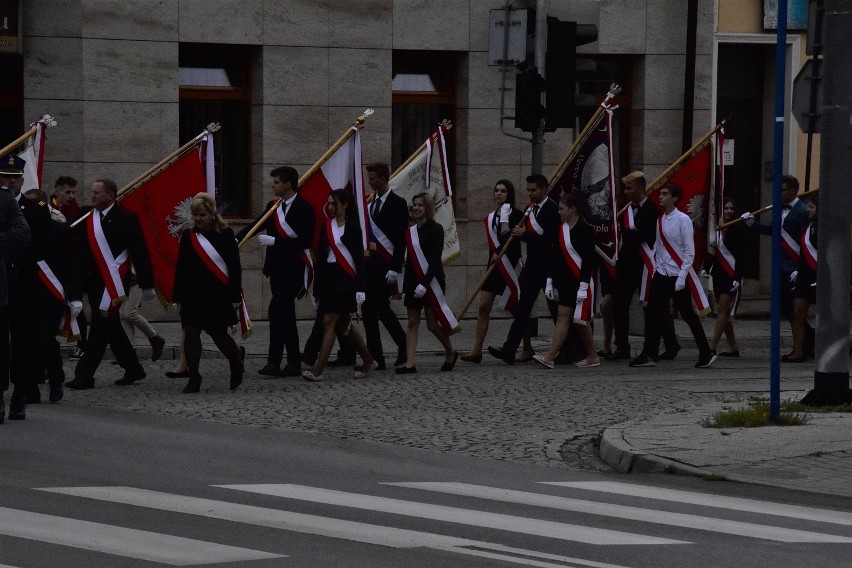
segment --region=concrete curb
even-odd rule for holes
[[[623,434],[624,430],[635,425],[639,421],[631,421],[609,427],[604,430],[599,449],[601,459],[620,473],[666,473],[704,477],[712,474],[712,472],[636,449],[625,440]]]

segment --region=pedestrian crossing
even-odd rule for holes
[[[627,546],[659,551],[667,548],[706,544],[708,534],[778,543],[852,545],[852,513],[609,481],[576,482],[528,481],[523,488],[508,488],[460,482],[390,481],[364,484],[360,491],[346,491],[294,483],[218,485],[199,489],[207,497],[123,486],[39,488],[37,495],[63,495],[65,504],[83,501],[133,511],[143,510],[162,518],[155,531],[132,527],[135,515],[122,515],[124,527],[82,518],[92,507],[75,507],[69,516],[0,507],[0,536],[9,537],[3,543],[41,542],[102,555],[110,555],[172,566],[192,566],[221,563],[240,563],[246,566],[304,566],[312,551],[287,538],[275,539],[258,546],[246,547],[244,540],[232,539],[240,526],[262,527],[286,534],[314,535],[392,549],[428,549],[481,560],[487,565],[528,566],[547,568],[635,568],[607,562],[608,555],[594,553]],[[188,539],[173,514],[232,524],[229,529]],[[688,514],[659,508],[660,502],[690,505]],[[629,506],[589,497],[631,497]],[[322,514],[298,512],[299,504],[317,505]],[[748,520],[733,520],[731,511],[748,516]],[[501,512],[494,512],[486,503],[498,504]],[[803,528],[791,528],[790,523],[802,521]],[[570,546],[543,545],[568,541]],[[572,556],[557,553],[571,550]],[[719,518],[719,510],[729,511]],[[0,563],[0,568],[15,567]]]

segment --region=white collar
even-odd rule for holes
[[[100,211],[102,217],[105,217],[111,210],[115,205],[115,202],[103,210]]]

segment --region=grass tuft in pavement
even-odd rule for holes
[[[750,399],[747,407],[741,408],[724,409],[703,420],[699,424],[706,428],[762,427],[762,426],[779,425],[790,426],[803,425],[809,422],[810,418],[809,414],[791,411],[787,405],[792,403],[782,403],[781,411],[777,421],[769,421],[769,404],[766,400]]]

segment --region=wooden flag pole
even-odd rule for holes
[[[405,168],[423,152],[426,150],[426,144],[425,142],[414,152],[390,175],[390,179],[392,179]],[[448,130],[452,128],[452,122],[444,118],[441,123]],[[429,137],[437,140],[437,133],[434,133]]]
[[[648,196],[659,187],[666,183],[671,176],[678,170],[702,148],[718,130],[722,128],[729,118],[726,118],[719,123],[672,164],[650,184],[645,187],[645,195]],[[618,216],[622,215],[630,205],[628,202],[618,213]]]
[[[723,229],[744,221],[741,217],[738,217],[726,223],[720,224],[718,228]],[[751,211],[751,215],[756,217],[757,216],[772,209],[772,205],[770,204],[752,212]],[[799,194],[797,194],[797,198],[807,197],[808,196],[818,192],[820,188],[816,188]]]
[[[208,134],[218,131],[222,127],[217,123],[210,123],[205,130],[188,142],[183,145],[119,190],[115,201],[119,201],[131,193],[145,182],[158,174],[164,169],[168,167],[176,160],[193,148]],[[94,211],[90,210],[71,224],[72,228],[82,222]]]
[[[366,109],[346,131],[298,180],[298,186],[301,187],[354,133],[356,128],[362,125],[370,115],[374,113],[373,109]],[[284,200],[278,200],[252,227],[246,234],[244,238],[238,243],[240,247],[248,241],[263,225],[274,213]]]
[[[0,157],[15,149],[37,133],[37,126],[32,126],[28,131],[12,142],[0,150]],[[44,115],[38,122],[44,122],[48,127],[57,125],[55,119],[49,115]]]

